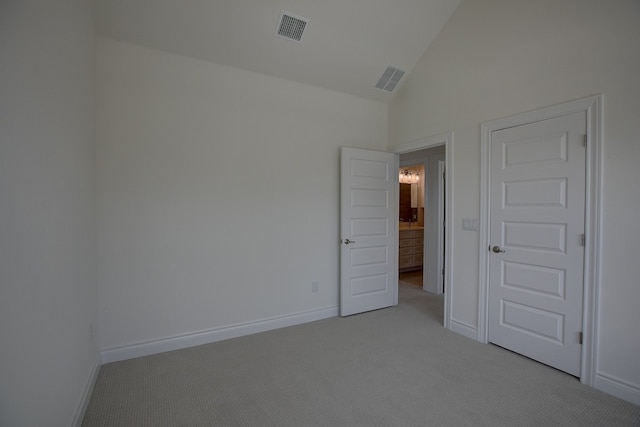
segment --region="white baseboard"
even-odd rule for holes
[[[449,322],[449,329],[452,331],[474,340],[477,341],[478,339],[478,332],[477,328],[471,325],[456,320],[450,317]]]
[[[640,406],[640,387],[609,375],[601,373],[597,373],[594,387],[599,390],[619,398]]]
[[[108,363],[195,346],[266,331],[310,322],[338,316],[338,306],[265,319],[227,326],[144,342],[101,350],[101,357],[102,363]]]
[[[101,364],[101,360],[98,354],[95,360],[88,379],[83,391],[81,399],[75,414],[73,420],[72,426],[77,427],[81,427],[82,422],[91,397],[93,390],[95,386],[98,375],[100,371]]]

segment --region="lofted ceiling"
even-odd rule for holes
[[[384,102],[388,102],[458,5],[460,0],[94,0],[97,35],[121,41],[321,87]],[[300,42],[283,39],[275,35],[282,10],[309,20]],[[374,88],[388,65],[407,71],[394,92],[390,93]]]

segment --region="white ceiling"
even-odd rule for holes
[[[414,66],[458,5],[461,0],[94,0],[97,35],[152,48],[326,88],[387,103],[394,95],[374,88],[388,64],[410,72]],[[300,43],[275,37],[276,29],[281,10],[310,19]]]

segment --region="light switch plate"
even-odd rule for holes
[[[474,218],[463,218],[462,221],[462,229],[465,230],[474,231],[478,231],[478,220]]]

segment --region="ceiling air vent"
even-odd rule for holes
[[[375,86],[377,88],[388,92],[392,92],[398,83],[405,73],[406,72],[402,70],[391,66],[388,66],[379,80]]]
[[[283,10],[282,9],[276,35],[279,37],[300,42],[304,31],[309,21],[308,19],[290,13]]]

